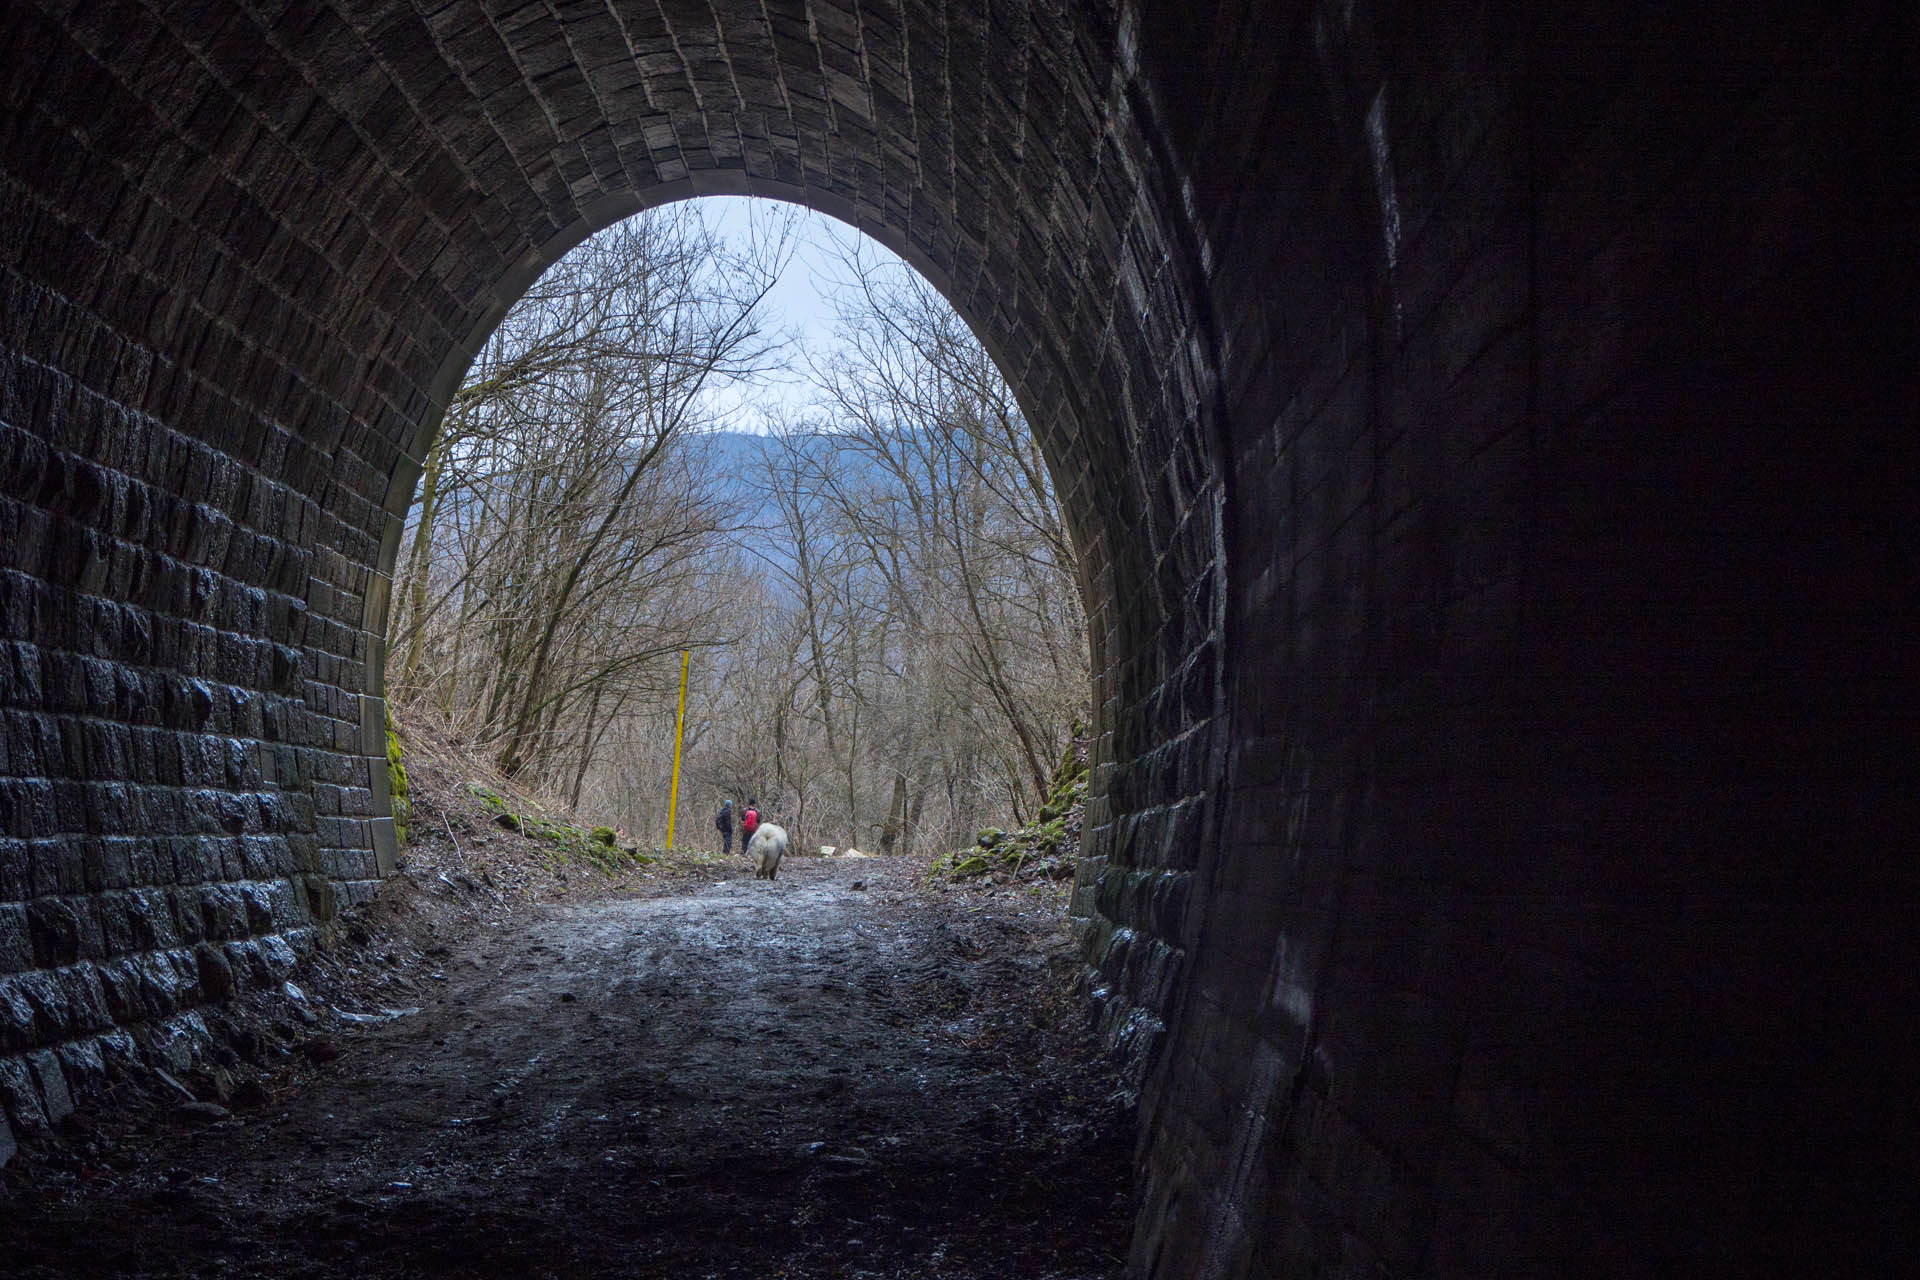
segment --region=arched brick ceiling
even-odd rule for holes
[[[335,458],[334,479],[358,491],[395,466],[392,445],[417,452],[417,430],[502,309],[572,241],[640,207],[684,195],[736,192],[792,198],[861,226],[922,267],[989,343],[1044,434],[1077,515],[1110,507],[1121,492],[1192,491],[1207,465],[1171,440],[1196,421],[1206,375],[1182,266],[1191,255],[1161,196],[1173,186],[1141,127],[1143,102],[1123,57],[1118,7],[1109,4],[649,3],[633,4],[128,4],[85,6],[66,31],[28,5],[10,21],[17,64],[40,70],[15,82],[55,201],[78,248],[98,259],[99,313],[117,334],[176,364],[222,367],[227,392],[290,434],[295,484],[313,493],[314,451]],[[83,157],[100,198],[72,201],[61,186]],[[1072,443],[1087,428],[1104,434],[1093,454]]]

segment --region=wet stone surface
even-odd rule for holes
[[[472,929],[425,953],[420,1000],[309,1041],[294,1070],[232,1106],[89,1130],[10,1167],[0,1202],[10,1276],[363,1275],[1102,1278],[1119,1275],[1131,1223],[1128,1190],[1131,1126],[1067,989],[1075,963],[1058,912],[1014,890],[985,894],[928,890],[914,864],[793,859],[773,885],[733,869],[679,880],[667,891],[525,910],[506,928]]]

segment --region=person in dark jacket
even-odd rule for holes
[[[733,820],[731,800],[724,800],[715,818],[714,825],[721,835],[723,846],[723,856],[730,855],[733,832]]]

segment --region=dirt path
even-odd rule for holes
[[[309,1055],[332,1060],[275,1088],[275,1102],[201,1126],[135,1131],[89,1145],[98,1167],[68,1162],[0,1200],[0,1235],[11,1247],[9,1275],[196,1275],[832,1277],[1112,1277],[1127,1241],[1127,1126],[1059,991],[1072,964],[1059,920],[1014,898],[929,894],[910,865],[791,859],[779,882],[705,879],[672,896],[605,900],[541,909],[430,959],[419,1011],[353,1028]]]

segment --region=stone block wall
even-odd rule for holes
[[[1898,1250],[1898,1187],[1913,1187],[1913,1114],[1891,1072],[1913,1049],[1911,906],[1918,900],[1911,848],[1915,641],[1913,365],[1885,330],[1912,266],[1913,185],[1897,155],[1911,144],[1912,23],[1875,4],[1766,16],[1729,5],[1283,6],[1223,1],[1157,10],[1144,42],[1209,249],[1227,409],[1229,761],[1219,850],[1198,868],[1192,970],[1147,1097],[1143,1216],[1132,1259],[1140,1276],[1734,1274],[1871,1269]]]
[[[142,357],[98,334],[93,346],[107,375],[90,385],[49,367],[26,320],[63,315],[63,305],[0,263],[0,325],[10,330],[0,364],[0,707],[6,731],[0,750],[0,1095],[13,1128],[31,1131],[58,1120],[129,1059],[182,1068],[207,1034],[197,1008],[243,984],[264,985],[285,976],[332,906],[307,785],[309,720],[299,686],[307,559],[229,515],[276,499],[214,448],[168,429],[110,397],[133,398],[111,375]],[[71,447],[79,437],[94,447],[90,457]]]

